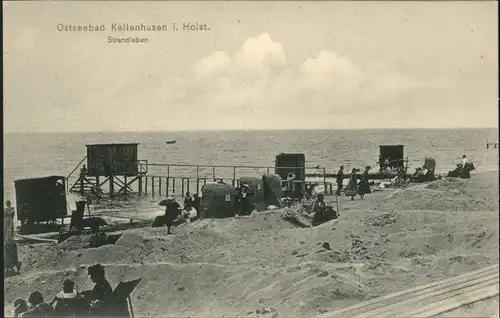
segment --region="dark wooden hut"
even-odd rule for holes
[[[21,222],[21,231],[25,222],[41,222],[54,221],[62,217],[67,215],[67,206],[65,184],[65,177],[61,176],[47,176],[49,177],[25,179],[14,181],[16,194],[17,217]]]
[[[113,175],[116,176],[134,176],[138,175],[138,143],[121,143],[119,144],[98,144],[86,145],[87,149],[87,175],[92,177]]]

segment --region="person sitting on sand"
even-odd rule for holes
[[[82,299],[81,295],[80,295],[76,289],[75,282],[69,279],[65,279],[63,283],[63,290],[56,295],[50,303],[51,307],[56,303],[55,311],[59,313],[71,313],[75,311],[74,304],[70,301],[77,299]]]
[[[14,317],[19,317],[23,315],[29,309],[27,303],[24,299],[19,298],[14,301],[14,309],[15,307],[14,313]]]
[[[325,194],[322,193],[318,194],[317,198],[313,204],[312,209],[312,210],[314,214],[312,218],[312,222],[313,226],[315,226],[329,221],[337,218],[336,212],[335,212],[331,206],[327,206],[325,202],[324,201],[324,195]]]
[[[312,209],[313,212],[316,213],[323,213],[324,210],[326,206],[326,204],[324,201],[324,195],[323,193],[319,193],[317,197],[313,204]]]
[[[416,182],[422,182],[425,175],[422,168],[421,167],[417,167],[413,175],[412,176],[413,181]]]
[[[200,216],[200,209],[201,199],[198,193],[194,193],[193,198],[193,207],[195,208],[197,217],[199,220]]]
[[[468,160],[465,154],[462,156],[462,167],[465,167],[467,164]]]
[[[34,291],[36,292],[31,293],[28,299],[28,301],[31,305],[29,309],[24,313],[23,313],[22,317],[46,317],[51,316],[53,312],[53,307],[48,304],[45,303],[42,294],[38,291]]]
[[[356,172],[359,170],[355,168],[353,168],[351,172],[351,176],[350,176],[348,184],[345,191],[345,195],[351,197],[351,201],[354,201],[354,197],[356,196],[357,192],[357,176]]]
[[[91,304],[91,309],[93,314],[103,314],[109,311],[110,305],[113,295],[113,289],[108,281],[105,276],[105,268],[101,264],[98,264],[88,267],[88,275],[90,275],[90,278],[95,285],[91,291],[86,291],[82,292],[82,296]]]
[[[361,177],[359,184],[358,193],[359,194],[361,199],[363,200],[364,199],[364,195],[367,194],[371,193],[371,191],[369,181],[369,172],[371,169],[371,167],[370,166],[366,166],[365,170]]]

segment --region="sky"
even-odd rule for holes
[[[154,131],[249,129],[332,129],[498,127],[498,5],[496,1],[446,2],[228,2],[25,2],[3,2],[4,70],[4,131],[9,132]],[[161,32],[112,31],[112,23],[168,25],[169,30]],[[105,32],[64,32],[56,30],[58,25],[105,25]],[[108,43],[108,36],[147,38],[148,43]],[[207,24],[209,30],[182,30],[182,24]],[[179,30],[171,30],[174,22]]]

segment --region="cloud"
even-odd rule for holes
[[[188,108],[195,107],[200,115],[218,122],[216,115],[233,118],[238,122],[234,126],[239,127],[255,124],[264,126],[281,125],[281,121],[276,121],[277,116],[291,120],[295,118],[311,119],[339,114],[368,112],[378,108],[387,110],[389,107],[383,103],[422,88],[424,84],[412,79],[409,75],[390,70],[378,68],[365,68],[348,58],[330,50],[322,50],[318,55],[307,58],[299,65],[288,65],[285,50],[282,45],[266,33],[255,37],[247,39],[239,50],[231,56],[228,52],[218,51],[203,58],[194,65],[185,83],[177,88],[184,93],[177,92],[176,103]],[[305,111],[308,107],[312,111]]]

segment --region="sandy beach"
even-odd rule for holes
[[[173,229],[174,235],[166,235],[165,228],[143,228],[125,231],[116,244],[92,249],[86,248],[88,237],[71,238],[60,244],[38,244],[19,246],[20,259],[23,264],[22,275],[5,279],[5,309],[8,316],[12,311],[12,302],[19,297],[27,298],[30,292],[39,290],[48,301],[61,290],[64,278],[73,278],[81,290],[92,288],[85,267],[99,262],[107,265],[106,272],[113,288],[121,281],[142,277],[142,281],[131,295],[136,316],[227,316],[312,316],[337,309],[379,296],[450,277],[498,263],[499,218],[498,173],[482,174],[477,173],[469,180],[447,179],[425,184],[411,185],[405,189],[384,189],[352,202],[342,196],[339,219],[314,228],[299,228],[282,219],[283,210],[255,213],[247,217],[202,220]],[[460,316],[498,316],[498,297],[442,315],[443,317]],[[331,251],[322,247],[323,242],[329,242]]]

